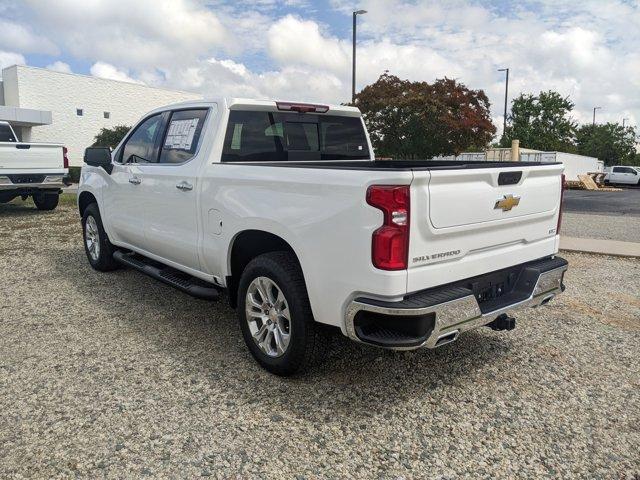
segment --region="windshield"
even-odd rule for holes
[[[231,111],[229,118],[222,157],[222,162],[255,161],[355,160],[370,158],[369,150],[363,125],[360,118],[334,115],[266,112],[254,111]]]
[[[0,142],[16,142],[16,138],[15,138],[11,129],[8,124],[6,124],[0,123]]]

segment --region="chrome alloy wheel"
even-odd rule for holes
[[[98,261],[100,254],[100,245],[99,232],[97,224],[95,218],[92,216],[88,216],[85,223],[85,240],[88,252],[92,260]]]
[[[289,308],[283,293],[276,283],[266,277],[257,277],[252,281],[247,290],[245,304],[246,318],[252,338],[261,350],[270,357],[279,357],[285,353],[289,344],[291,332],[291,320]]]

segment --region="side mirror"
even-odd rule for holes
[[[112,170],[112,166],[111,153],[110,148],[106,147],[90,147],[85,149],[84,157],[84,161],[87,165],[99,167],[103,168],[110,174]]]

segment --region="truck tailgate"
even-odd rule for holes
[[[63,169],[63,146],[54,144],[0,143],[0,173],[3,170],[18,170],[22,171],[50,169]]]
[[[557,252],[556,230],[560,201],[562,164],[542,164],[537,166],[483,168],[415,171],[411,189],[411,221],[409,253],[408,290],[410,292],[448,283],[551,255]]]

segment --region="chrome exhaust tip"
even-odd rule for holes
[[[546,296],[540,303],[540,305],[545,305],[551,301],[555,296],[555,294],[553,294]]]
[[[453,342],[457,339],[460,333],[460,331],[459,330],[455,330],[439,336],[436,342],[434,347],[439,347],[446,344]]]

